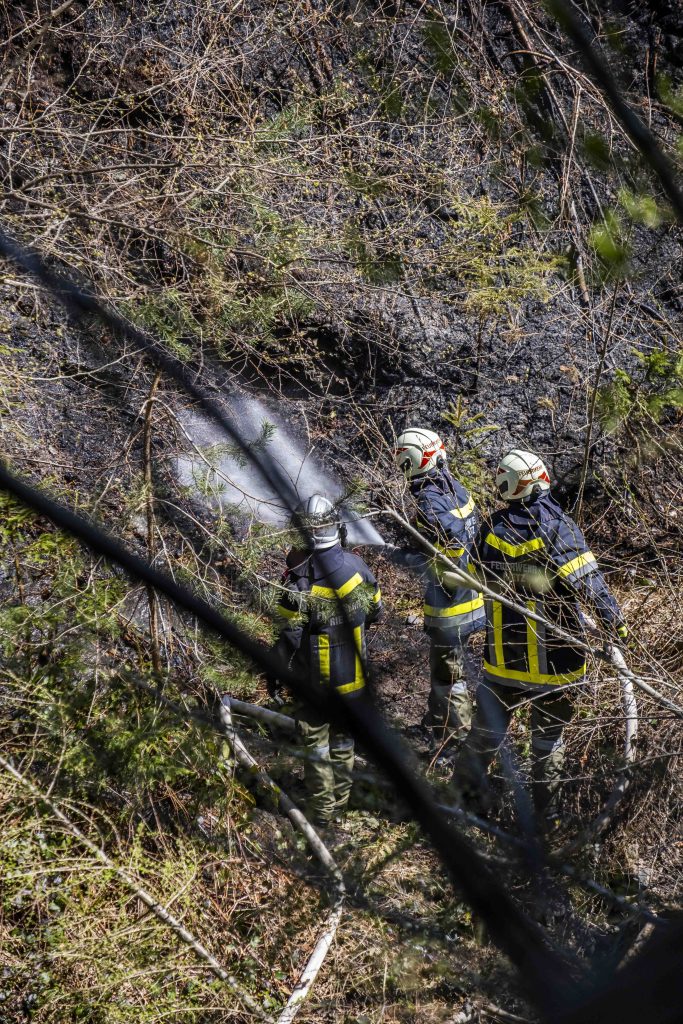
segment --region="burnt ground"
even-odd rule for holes
[[[653,180],[582,74],[580,61],[536,4],[512,5],[549,68],[569,61],[571,72],[548,75],[558,100],[549,99],[538,73],[514,55],[524,47],[508,4],[458,5],[394,4],[329,4],[313,0],[304,15],[295,3],[218,6],[209,16],[186,4],[101,4],[49,31],[34,64],[18,41],[3,55],[9,80],[2,111],[2,216],[12,232],[70,268],[179,354],[214,394],[235,383],[279,398],[284,417],[308,432],[322,461],[356,490],[360,504],[403,501],[390,456],[392,434],[414,421],[442,430],[455,462],[486,505],[488,469],[501,450],[515,443],[543,452],[566,504],[577,499],[593,387],[628,372],[643,395],[657,385],[634,352],[678,352],[683,310],[680,235]],[[153,370],[137,353],[93,326],[76,325],[15,269],[5,267],[0,285],[0,437],[13,466],[127,539],[140,554],[148,554],[141,411],[152,387]],[[582,517],[636,634],[629,656],[640,671],[680,679],[680,413],[671,407],[657,426],[634,418],[613,434],[595,421]],[[262,580],[279,576],[283,550],[255,534],[241,547],[242,524],[217,522],[199,496],[177,489],[172,459],[187,446],[173,419],[188,399],[162,378],[152,443],[161,559],[266,636]],[[600,850],[582,854],[581,866],[627,898],[642,895],[666,913],[680,902],[680,849],[672,838],[680,818],[678,726],[646,702],[634,783],[622,815]],[[590,15],[630,100],[672,152],[681,127],[670,93],[680,85],[681,3],[610,4]],[[421,756],[428,738],[420,725],[428,691],[427,640],[422,630],[420,584],[371,553],[388,608],[369,645],[379,704]],[[599,809],[613,779],[620,720],[613,690],[588,694],[571,738],[567,811],[583,822]],[[386,903],[434,915],[438,899],[419,884],[441,885],[434,860],[422,847],[394,860]],[[452,977],[435,958],[428,975],[440,1013],[418,1006],[423,974],[402,962],[402,978],[416,978],[409,998],[397,984],[396,1021],[453,1019]],[[469,949],[468,979],[513,1012],[523,1010],[493,949]],[[568,941],[584,953],[609,946],[624,920],[595,903],[588,937],[577,926]],[[33,566],[22,579],[28,602],[51,602],[51,569]],[[357,849],[381,862],[384,820],[355,825]],[[213,650],[224,683],[243,695],[263,693],[259,684]],[[168,668],[184,686],[197,668],[191,650],[168,643]],[[572,164],[558,106],[570,126],[579,85],[582,97]],[[367,991],[346,987],[345,1020],[361,1020]],[[658,213],[628,213],[622,191],[656,200]],[[354,934],[345,950],[362,960],[376,939]],[[15,565],[4,561],[3,599],[16,589]],[[21,28],[20,10],[2,8],[8,34]],[[612,264],[598,245],[605,222],[611,224]],[[123,664],[135,647],[125,635],[115,650]],[[369,990],[382,993],[382,965],[377,961]],[[461,399],[459,426],[442,418]],[[472,925],[461,907],[453,912],[465,932]],[[526,901],[523,882],[511,875],[511,889]],[[527,738],[521,723],[514,734],[522,750]],[[254,891],[255,915],[268,896]],[[572,930],[558,913],[557,934]],[[586,292],[576,270],[581,257]]]

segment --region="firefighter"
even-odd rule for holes
[[[563,730],[572,717],[576,689],[586,676],[585,652],[531,619],[493,599],[485,599],[487,632],[482,681],[477,693],[477,710],[471,731],[454,765],[454,782],[465,797],[485,794],[486,771],[503,741],[515,707],[530,704],[531,727],[532,794],[540,824],[556,821],[558,791],[564,763]],[[550,479],[544,463],[536,454],[515,448],[500,461],[495,480],[498,493],[507,506],[494,513],[489,524],[481,527],[475,547],[478,573],[490,587],[574,635],[582,635],[582,625],[577,598],[591,604],[612,639],[625,638],[627,632],[622,615],[578,526],[561,508],[550,492]]]
[[[432,732],[435,752],[447,757],[465,737],[471,725],[472,705],[466,682],[467,675],[473,676],[470,657],[465,651],[467,637],[485,627],[484,599],[475,591],[458,584],[446,589],[442,582],[443,566],[431,556],[403,549],[393,549],[389,555],[391,561],[422,570],[426,577],[424,604],[424,628],[430,639],[430,690],[424,723]],[[415,525],[435,546],[466,572],[470,565],[470,552],[480,521],[474,502],[467,490],[449,471],[445,447],[437,433],[423,428],[409,428],[398,436],[394,455],[396,465],[406,476],[418,509]]]
[[[332,503],[321,494],[314,494],[298,507],[294,521],[302,535],[303,547],[289,551],[281,598],[277,609],[281,627],[275,651],[289,668],[314,686],[332,687],[347,699],[359,699],[365,687],[363,667],[366,654],[366,628],[377,620],[381,611],[381,593],[374,576],[360,557],[342,547],[345,529]],[[354,757],[353,739],[344,733],[321,712],[301,702],[296,709],[297,730],[305,752],[304,771],[308,816],[317,825],[327,825],[343,816],[351,792]]]

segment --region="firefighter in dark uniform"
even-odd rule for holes
[[[495,478],[498,492],[507,505],[492,516],[490,524],[482,526],[475,546],[478,573],[488,586],[576,636],[583,632],[577,598],[591,604],[611,638],[627,636],[623,617],[578,526],[561,508],[550,493],[550,481],[544,462],[533,453],[515,449],[502,459]],[[586,676],[585,652],[535,621],[493,599],[485,599],[487,633],[483,672],[472,730],[454,765],[454,782],[466,795],[484,786],[486,771],[503,741],[515,707],[531,702],[531,750],[534,805],[541,820],[553,820],[564,761],[563,731],[573,715],[573,695]]]
[[[443,565],[429,555],[402,549],[394,549],[389,556],[392,562],[421,570],[426,578],[424,602],[424,628],[430,639],[430,688],[425,724],[432,730],[436,751],[443,753],[465,738],[471,725],[472,705],[466,682],[467,676],[475,676],[466,651],[467,638],[485,625],[484,601],[478,592],[458,584],[447,589],[443,584]],[[396,464],[406,475],[418,509],[415,525],[435,546],[460,568],[469,572],[471,550],[480,522],[474,502],[467,490],[448,470],[445,447],[439,436],[433,431],[421,428],[409,428],[398,436],[394,455]]]
[[[315,494],[297,509],[298,527],[305,532],[304,548],[291,550],[287,557],[287,570],[283,580],[284,588],[277,610],[282,625],[275,651],[289,668],[315,686],[332,687],[345,698],[356,699],[363,693],[365,682],[363,669],[366,653],[366,628],[377,620],[381,611],[381,592],[374,576],[360,557],[342,547],[343,531],[339,516],[328,498]],[[314,824],[325,825],[343,816],[351,792],[354,757],[353,739],[342,732],[321,713],[301,703],[294,714],[305,755],[304,776],[307,794],[307,812]]]

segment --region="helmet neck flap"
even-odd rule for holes
[[[445,447],[439,435],[433,431],[423,428],[408,428],[397,437],[394,458],[396,466],[412,481],[436,473],[447,464]]]
[[[333,503],[323,495],[313,494],[296,507],[293,519],[293,524],[303,536],[306,549],[316,553],[327,550],[342,542],[340,516]]]

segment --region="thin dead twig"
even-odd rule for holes
[[[157,370],[154,377],[144,409],[143,446],[143,467],[145,487],[145,506],[148,558],[153,564],[156,556],[155,529],[154,490],[152,466],[152,417],[155,395],[161,376],[161,371]],[[148,584],[147,590],[149,613],[149,627],[153,670],[161,687],[161,665],[159,635],[159,612],[156,593],[153,587]]]

